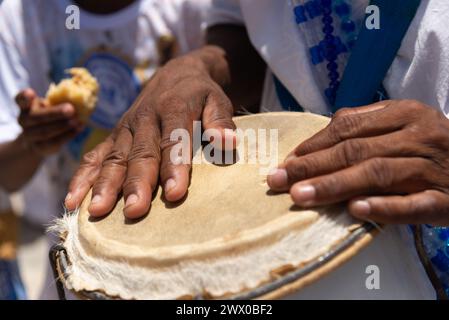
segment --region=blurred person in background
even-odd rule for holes
[[[8,197],[5,193],[0,193],[0,300],[22,300],[27,298],[27,297],[21,278],[17,261],[18,229],[18,217],[13,213],[10,201]]]
[[[44,227],[63,212],[63,203],[69,180],[83,155],[106,137],[131,105],[156,69],[172,58],[186,53],[201,46],[203,42],[203,17],[210,0],[169,0],[165,1],[147,0],[5,0],[0,5],[0,166],[0,193],[21,191],[24,205],[24,217]],[[86,125],[77,120],[74,107],[68,103],[46,108],[36,108],[52,82],[56,83],[66,76],[65,70],[73,67],[86,67],[100,84],[99,100],[95,111]],[[79,11],[79,25],[76,20]]]

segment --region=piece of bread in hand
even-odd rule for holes
[[[62,80],[60,83],[56,85],[52,83],[49,88],[46,95],[46,99],[49,105],[57,105],[63,103],[71,103],[75,108],[79,120],[85,123],[93,112],[96,106],[98,99],[99,85],[96,79],[91,75],[87,69],[83,68],[72,68],[65,71],[73,77]]]

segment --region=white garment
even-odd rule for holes
[[[304,41],[305,37],[300,31],[294,20],[292,5],[290,0],[281,1],[277,0],[213,0],[213,8],[208,17],[208,25],[231,23],[236,24],[245,24],[253,44],[267,63],[271,70],[305,109],[315,113],[326,114],[330,112],[324,97],[323,91],[316,82],[313,75],[314,69],[310,61],[308,49]],[[422,0],[420,7],[403,41],[400,49],[383,83],[391,99],[416,99],[440,110],[449,117],[449,31],[447,27],[447,22],[449,18],[449,0]],[[360,13],[360,4],[366,4],[367,0],[352,0],[353,11]],[[264,101],[263,106],[267,108],[280,105],[278,101]]]
[[[68,6],[73,4],[71,0],[5,0],[0,7],[0,144],[13,140],[22,132],[17,120],[19,110],[14,101],[14,96],[22,89],[32,87],[40,96],[44,96],[50,82],[58,82],[64,75],[64,70],[74,66],[85,66],[99,79],[101,89],[99,103],[87,130],[69,144],[58,154],[48,158],[24,190],[25,208],[25,215],[40,223],[49,223],[52,217],[60,214],[63,210],[62,203],[70,179],[87,142],[98,134],[99,130],[112,128],[133,102],[143,85],[160,65],[164,49],[160,48],[161,42],[168,37],[175,38],[173,56],[183,54],[202,45],[204,28],[204,14],[211,0],[139,0],[127,7],[115,13],[106,15],[96,15],[80,9],[80,30],[71,30],[66,27],[66,19],[70,16],[65,11]]]
[[[208,25],[227,24],[242,24],[247,28],[251,42],[266,62],[269,68],[285,86],[305,110],[321,114],[329,114],[330,110],[321,85],[315,79],[316,68],[312,65],[305,35],[297,25],[294,19],[292,1],[266,0],[213,0],[212,10],[208,17]],[[416,254],[413,242],[406,226],[401,227],[390,227],[357,257],[319,282],[291,297],[309,299],[307,298],[390,299],[435,299],[435,293]],[[401,47],[384,81],[384,86],[392,99],[417,99],[440,110],[449,116],[449,32],[446,21],[449,17],[449,0],[423,0],[419,9],[404,39]],[[280,109],[272,78],[268,74],[265,84],[262,106],[262,111],[275,111]],[[368,290],[362,281],[369,276],[364,273],[368,265],[376,265],[380,267],[381,290]],[[354,13],[362,14],[360,7],[369,3],[365,0],[347,1],[352,4]]]
[[[435,299],[435,290],[427,279],[413,245],[413,236],[408,229],[390,225],[385,227],[372,243],[347,262],[321,279],[316,283],[306,287],[298,292],[290,295],[286,299],[356,299],[373,300],[377,299],[412,300],[426,300]],[[373,279],[378,274],[378,283]]]

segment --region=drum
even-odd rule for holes
[[[69,290],[81,298],[98,299],[240,299],[291,297],[330,273],[362,251],[374,238],[377,230],[372,224],[355,220],[346,213],[343,205],[303,210],[293,205],[289,195],[271,192],[266,182],[266,171],[284,159],[289,152],[302,141],[310,137],[328,124],[329,118],[305,113],[283,112],[243,116],[234,119],[240,133],[236,163],[229,165],[214,165],[205,154],[206,147],[199,149],[192,166],[192,175],[188,195],[182,202],[174,204],[165,202],[160,188],[155,196],[149,214],[137,221],[127,220],[123,214],[124,199],[119,200],[112,212],[102,219],[90,218],[87,210],[91,197],[89,193],[78,211],[59,220],[56,227],[62,242],[52,250],[51,257],[57,279]],[[415,271],[410,277],[417,277]]]

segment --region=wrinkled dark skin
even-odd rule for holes
[[[226,139],[224,129],[235,129],[232,118],[239,105],[243,105],[250,109],[258,104],[261,92],[265,67],[262,61],[250,46],[245,30],[241,27],[226,28],[225,36],[220,38],[219,33],[209,32],[209,45],[188,55],[172,60],[158,71],[106,141],[85,156],[79,169],[71,183],[65,205],[70,209],[74,209],[80,203],[91,187],[93,187],[93,196],[89,211],[94,216],[101,216],[108,213],[113,207],[119,193],[123,192],[125,200],[125,215],[130,218],[137,218],[149,211],[153,191],[157,188],[158,182],[163,186],[165,198],[169,201],[177,201],[185,196],[189,182],[190,164],[173,165],[170,160],[170,151],[174,144],[170,139],[170,134],[174,129],[185,128],[191,133],[193,120],[201,120],[203,129],[218,129]],[[222,47],[232,48],[241,43],[246,44],[246,48],[241,46],[236,55],[227,55]],[[229,67],[237,61],[243,68]],[[251,95],[240,94],[243,92],[256,92]],[[233,140],[235,146],[235,136],[227,136]]]
[[[20,109],[20,113],[18,121],[22,128],[22,134],[23,142],[34,152],[42,156],[46,156],[51,155],[59,151],[61,147],[76,136],[83,129],[83,124],[77,119],[75,109],[72,104],[66,103],[49,107],[44,100],[38,97],[32,89],[27,89],[20,92],[16,97],[16,101]]]
[[[306,208],[349,200],[348,208],[350,213],[357,217],[384,223],[416,224],[425,223],[444,226],[449,224],[449,121],[438,111],[417,101],[409,100],[394,100],[354,109],[344,109],[338,112],[326,128],[298,146],[281,166],[277,173],[269,177],[268,182],[272,189],[278,191],[289,191],[294,202],[298,205]]]
[[[349,212],[354,216],[383,223],[428,223],[436,225],[449,225],[449,120],[433,108],[417,101],[407,100],[393,100],[367,106],[339,111],[327,127],[297,147],[275,173],[267,178],[271,190],[290,193],[294,203],[304,208],[347,201]],[[249,43],[247,38],[237,38],[238,32],[230,36],[228,26],[214,31],[215,42],[193,53],[170,62],[158,72],[109,138],[86,156],[71,184],[66,204],[69,209],[76,209],[92,185],[94,199],[89,209],[92,216],[103,216],[111,210],[121,190],[126,199],[125,216],[136,219],[148,212],[152,194],[160,178],[167,201],[176,201],[185,196],[188,185],[190,167],[185,165],[175,166],[168,161],[167,155],[172,145],[167,141],[167,133],[174,128],[191,128],[191,120],[202,119],[204,128],[234,128],[231,118],[237,106],[257,105],[262,81],[250,81],[255,78],[263,79],[263,64],[255,58],[245,59],[234,54],[251,51],[243,43]]]
[[[34,174],[45,157],[53,154],[57,152],[68,142],[81,132],[83,125],[77,119],[75,109],[71,104],[63,104],[49,107],[44,100],[39,97],[32,89],[25,89],[16,95],[16,102],[20,110],[18,121],[22,128],[22,132],[15,140],[0,145],[0,166],[4,169],[0,171],[0,185],[8,191],[13,192],[18,190],[25,185]]]

